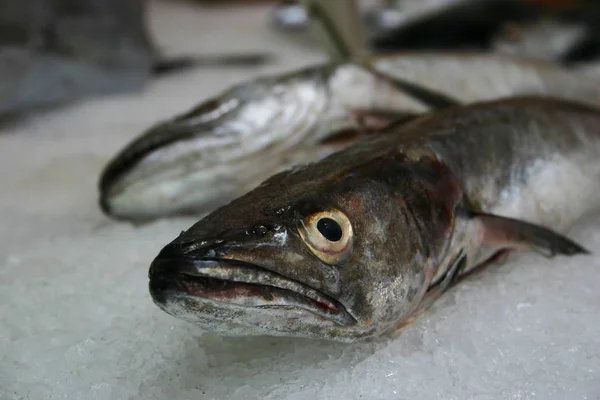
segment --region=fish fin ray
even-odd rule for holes
[[[581,254],[590,254],[588,250],[572,240],[547,228],[520,220],[482,213],[471,215],[480,225],[480,239],[482,243],[489,245],[497,246],[501,248],[511,248],[529,250],[535,251],[547,257],[552,257],[556,255],[564,255],[569,256]]]

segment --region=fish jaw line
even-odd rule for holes
[[[158,152],[148,155],[133,166],[112,177],[110,183],[105,183],[100,192],[99,204],[104,213],[118,219],[131,219],[150,220],[166,216],[205,213],[252,189],[275,173],[301,162],[307,158],[317,159],[329,154],[333,150],[311,146],[301,147],[294,154],[286,145],[278,144],[265,153],[265,162],[257,163],[252,162],[254,154],[238,154],[226,162],[222,160],[206,161],[202,151],[182,153],[181,160],[188,160],[184,163],[177,163],[178,157],[172,157],[161,161]]]
[[[229,259],[206,258],[198,260],[155,260],[155,263],[179,262],[177,270],[156,276],[151,273],[150,282],[151,293],[154,301],[160,308],[169,313],[164,301],[155,296],[157,286],[151,281],[171,280],[177,289],[174,296],[201,301],[209,301],[227,307],[247,309],[257,308],[284,311],[298,310],[313,314],[320,320],[326,320],[337,326],[344,327],[355,325],[357,321],[342,304],[328,296],[308,286],[256,265]]]
[[[209,168],[203,164],[190,166],[174,165],[155,166],[154,170],[140,171],[140,167],[146,168],[141,161],[137,166],[119,176],[107,187],[100,194],[100,205],[104,213],[118,219],[131,219],[150,220],[167,216],[205,213],[240,194],[240,182],[230,176],[223,169],[228,167],[222,164]],[[255,171],[251,169],[246,175],[242,175],[243,179],[253,182],[257,180],[252,175]],[[218,187],[218,190],[206,190],[211,187]],[[192,169],[197,172],[189,173],[186,169]],[[255,173],[259,174],[263,171],[259,170]]]
[[[166,179],[162,181],[146,182],[136,182],[136,185],[123,188],[119,191],[101,193],[99,202],[103,212],[116,220],[149,221],[172,216],[203,215],[224,202],[220,198],[228,199],[227,194],[208,196],[206,190],[202,191],[195,187],[195,183],[188,180],[184,181],[170,180]],[[184,193],[183,188],[189,189]]]

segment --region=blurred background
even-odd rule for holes
[[[149,80],[185,69],[231,65],[250,68],[275,61],[277,55],[270,50],[270,43],[264,42],[260,51],[213,54],[184,53],[171,55],[169,48],[161,48],[162,37],[148,27],[148,8],[155,3],[185,4],[209,12],[219,9],[270,7],[268,17],[261,22],[286,40],[323,50],[331,60],[407,50],[486,51],[511,54],[569,65],[594,62],[600,54],[600,2],[580,0],[313,0],[290,1],[256,0],[167,0],[150,2],[142,0],[0,0],[0,73],[3,79],[0,85],[0,117],[18,114],[32,109],[56,105],[83,97],[111,93],[125,93],[137,90]],[[217,46],[224,32],[235,30],[234,26],[223,26],[210,37]],[[337,38],[332,37],[332,31],[337,31]]]

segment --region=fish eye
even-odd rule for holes
[[[353,239],[353,231],[351,223],[345,214],[338,210],[333,209],[313,213],[302,219],[299,224],[298,229],[301,237],[311,252],[322,261],[328,264],[338,264],[346,260],[351,254]]]
[[[339,241],[343,235],[342,229],[338,223],[334,220],[330,218],[320,218],[317,223],[317,229],[321,234],[325,238],[330,241],[335,242]]]

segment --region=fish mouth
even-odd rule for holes
[[[329,320],[339,326],[355,325],[357,321],[339,301],[307,285],[291,279],[260,266],[237,260],[218,258],[186,259],[163,259],[159,257],[152,264],[149,275],[150,279],[149,288],[154,302],[167,313],[166,303],[179,297],[205,299],[219,303],[226,307],[230,306],[246,308],[255,308],[279,310],[293,310],[309,312],[321,319]]]

